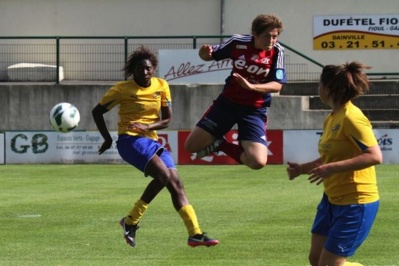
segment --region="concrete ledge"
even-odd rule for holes
[[[7,68],[8,81],[57,81],[56,72],[56,66],[54,65],[37,64],[31,63],[20,63],[18,64],[12,65]],[[59,68],[59,81],[64,80],[64,73],[63,68],[61,65]]]
[[[97,130],[91,114],[92,108],[97,105],[100,98],[110,88],[111,84],[70,84],[66,85],[50,83],[42,84],[35,82],[17,82],[13,83],[0,83],[0,130],[52,130],[48,118],[50,110],[56,103],[64,101],[71,102],[79,109],[81,116],[80,129]],[[223,89],[223,85],[170,85],[174,117],[167,130],[191,130],[199,119]],[[309,96],[273,95],[271,108],[267,109],[268,117],[268,129],[308,129],[313,130],[322,128],[324,120],[330,110],[309,110]],[[366,113],[375,128],[399,128],[399,108],[395,108],[388,111],[381,109]],[[114,108],[104,116],[110,130],[117,130],[118,108]],[[385,103],[381,101],[381,108]]]
[[[282,95],[292,95],[313,96],[318,95],[318,82],[294,82],[292,83],[288,82],[283,88],[280,93]],[[384,94],[399,94],[399,80],[370,80],[371,86],[370,91],[365,95]]]

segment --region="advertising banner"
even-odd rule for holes
[[[313,160],[319,158],[318,148],[318,144],[322,130],[285,130],[283,134],[284,142],[283,152],[284,154],[284,164],[288,161],[301,163]]]
[[[169,84],[194,84],[198,83],[205,84],[209,83],[218,84],[223,84],[225,79],[228,77],[232,69],[232,63],[231,59],[227,59],[219,61],[212,61],[206,62],[199,58],[198,54],[198,50],[192,49],[187,50],[159,50],[159,77],[167,80]]]
[[[237,162],[222,152],[211,154],[200,159],[196,159],[194,154],[188,153],[184,148],[184,143],[188,136],[190,132],[188,131],[180,131],[178,137],[179,144],[178,159],[179,164],[183,165],[187,164],[204,165],[233,165],[238,164]],[[283,135],[281,130],[271,130],[267,132],[268,144],[268,164],[283,164]],[[230,142],[239,144],[237,139],[238,135],[237,130],[232,130],[227,134],[225,135],[226,139]]]
[[[337,50],[370,49],[399,49],[399,14],[379,14],[371,15],[357,14],[355,15],[316,16],[313,19],[313,46],[315,50]]]
[[[383,164],[398,164],[399,162],[399,130],[393,129],[375,129],[374,132],[383,155]]]
[[[4,133],[0,132],[0,165],[3,164],[5,164],[5,150],[4,146],[5,142],[4,144],[5,138]]]
[[[81,131],[75,131],[68,133],[61,133],[49,131],[23,132],[16,132],[6,132],[5,141],[6,162],[9,164],[49,163],[58,163],[62,164],[79,163],[124,163],[119,154],[116,148],[117,132],[110,132],[114,141],[112,147],[101,155],[98,154],[98,150],[103,143],[103,139],[99,132]],[[178,155],[173,151],[177,151],[177,132],[162,131],[159,135],[159,141],[170,151],[176,161]]]
[[[284,164],[288,161],[295,162],[307,162],[319,158],[318,148],[318,144],[321,133],[322,135],[322,130],[285,130],[283,135],[284,141],[284,146],[283,150],[284,154]],[[399,130],[393,129],[375,129],[374,132],[375,136],[382,151],[383,157],[383,164],[395,164],[399,163]]]
[[[11,132],[0,133],[0,164],[12,164],[57,163],[61,164],[84,163],[112,164],[124,162],[120,157],[116,148],[117,132],[110,132],[114,141],[113,146],[102,155],[98,155],[98,149],[103,144],[103,139],[99,132],[81,131],[76,131],[65,134],[51,131],[13,131]],[[268,164],[284,164],[288,161],[297,162],[305,162],[318,158],[318,142],[323,130],[269,130],[268,135]],[[200,159],[195,159],[195,154],[188,153],[184,148],[184,143],[190,131],[158,131],[159,141],[166,149],[170,151],[176,164],[186,165],[190,164],[199,165],[220,165],[224,164],[233,165],[238,163],[222,152],[211,154]],[[374,132],[383,154],[383,164],[399,164],[399,129],[375,129]],[[226,136],[227,141],[238,143],[236,130],[231,130]]]

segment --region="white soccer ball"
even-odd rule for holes
[[[80,121],[80,114],[77,108],[73,105],[69,103],[64,102],[56,104],[51,110],[50,113],[50,123],[54,129],[60,132],[65,133],[69,132],[75,129]]]

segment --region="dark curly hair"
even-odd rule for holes
[[[283,24],[280,18],[273,14],[260,14],[253,20],[252,24],[251,31],[253,35],[259,35],[261,34],[267,30],[276,28],[279,35],[283,30]]]
[[[158,64],[158,60],[156,55],[152,52],[151,53],[150,49],[142,45],[130,55],[123,69],[126,78],[133,76],[134,71],[134,67],[135,67],[137,63],[143,60],[149,60],[152,64],[154,68],[156,68]]]

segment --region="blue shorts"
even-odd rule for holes
[[[119,153],[123,160],[124,160],[141,171],[147,176],[146,172],[146,168],[148,163],[153,157],[153,156],[158,155],[164,163],[168,169],[175,168],[175,164],[171,155],[160,143],[152,139],[146,137],[136,136],[123,135],[119,135],[117,142],[117,148]]]
[[[339,256],[348,257],[353,255],[357,249],[364,241],[367,237],[377,214],[379,205],[379,201],[371,203],[364,204],[336,205],[332,204],[328,201],[328,197],[324,194],[322,199],[317,208],[317,212],[311,232],[315,234],[323,235],[327,237],[324,248],[328,251]]]
[[[196,125],[205,130],[217,138],[221,138],[232,129],[236,123],[238,127],[238,140],[242,141],[244,140],[261,143],[267,146],[266,136],[267,120],[266,107],[258,108],[235,104],[229,101],[222,96],[219,96],[208,109],[200,120]]]

